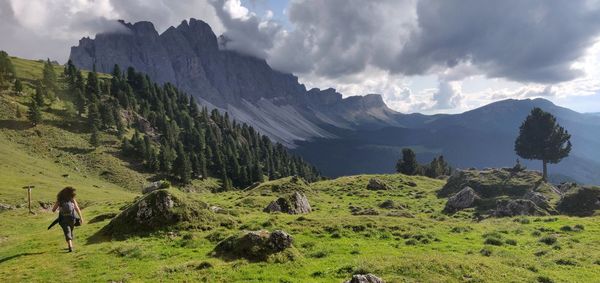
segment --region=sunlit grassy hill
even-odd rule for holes
[[[467,209],[452,215],[441,213],[447,200],[437,195],[447,181],[403,174],[350,176],[310,183],[291,177],[268,181],[246,189],[215,193],[220,186],[218,180],[195,181],[185,188],[168,188],[187,202],[195,200],[214,211],[215,219],[227,218],[227,226],[218,222],[199,225],[173,226],[145,235],[132,235],[124,239],[94,238],[112,219],[139,196],[141,187],[152,177],[119,156],[120,141],[112,135],[102,134],[100,147],[95,148],[89,145],[89,135],[79,118],[69,117],[64,104],[71,98],[59,91],[55,102],[43,113],[44,123],[35,127],[30,126],[25,117],[34,79],[41,77],[42,62],[13,58],[18,76],[27,83],[23,94],[15,94],[8,90],[0,93],[0,203],[20,207],[0,212],[0,282],[209,282],[343,282],[358,273],[372,273],[389,282],[600,282],[600,217],[530,216],[476,220],[474,209]],[[254,261],[217,257],[213,252],[218,243],[233,235],[262,229],[286,231],[294,238],[295,258]],[[75,230],[75,253],[65,253],[62,233],[59,228],[45,230],[56,215],[41,209],[37,201],[52,202],[59,189],[68,185],[76,187],[88,222]],[[265,207],[279,196],[296,191],[304,192],[310,203],[313,212],[301,215],[262,212]],[[34,215],[30,215],[24,206],[26,199],[25,185],[33,185]],[[368,183],[373,177],[388,185],[386,190],[368,190]],[[62,67],[56,66],[57,73],[62,72]],[[23,115],[16,117],[18,107]]]

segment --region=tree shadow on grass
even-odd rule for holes
[[[59,150],[70,153],[75,155],[80,154],[88,154],[94,151],[96,149],[92,148],[88,148],[72,147],[58,147]]]
[[[0,129],[20,130],[23,130],[28,129],[32,127],[31,123],[27,121],[13,120],[0,120]]]
[[[79,120],[71,119],[65,119],[63,120],[54,120],[46,121],[47,124],[51,125],[64,130],[67,131],[78,134],[88,133],[89,131],[89,127],[88,129],[87,124]]]
[[[36,255],[43,254],[43,252],[37,252],[33,253],[29,252],[25,252],[27,253],[22,253],[10,256],[0,259],[0,264],[1,264],[5,262],[14,259],[25,256]]]

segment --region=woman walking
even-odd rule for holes
[[[83,224],[83,217],[79,207],[75,198],[75,189],[72,187],[66,187],[57,194],[57,200],[52,210],[54,212],[59,208],[59,213],[58,222],[63,230],[68,247],[68,251],[71,252],[73,251],[73,233],[74,227]]]

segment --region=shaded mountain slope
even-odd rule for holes
[[[479,167],[495,167],[512,166],[518,157],[513,150],[519,127],[533,107],[539,107],[555,115],[559,123],[572,134],[573,149],[570,156],[557,165],[551,165],[551,173],[555,173],[554,180],[562,180],[569,177],[583,183],[594,184],[600,183],[600,177],[597,173],[600,169],[600,134],[600,118],[593,115],[579,113],[556,105],[545,99],[526,100],[506,100],[490,104],[461,114],[428,116],[419,114],[397,115],[397,122],[405,127],[390,127],[373,130],[366,130],[339,132],[340,139],[318,139],[308,142],[301,142],[296,151],[321,169],[324,173],[337,176],[351,174],[385,172],[392,172],[396,161],[400,156],[402,147],[411,147],[416,151],[420,162],[429,162],[435,155],[443,154],[450,164],[458,168]],[[541,165],[537,162],[524,162],[532,169],[539,169]]]

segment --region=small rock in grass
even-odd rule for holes
[[[384,281],[380,278],[374,275],[369,273],[370,274],[357,274],[353,275],[351,280],[345,282],[348,283],[382,283],[386,282]]]
[[[389,187],[385,182],[380,179],[376,178],[371,178],[373,179],[370,179],[368,184],[367,187],[368,190],[388,190],[389,188]]]

